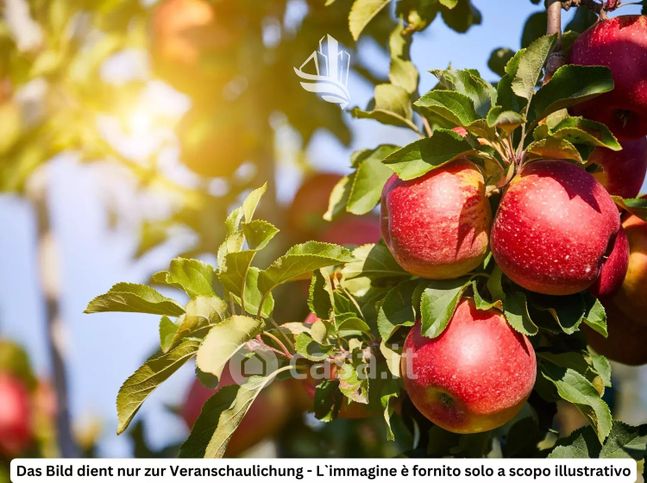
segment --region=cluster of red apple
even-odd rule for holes
[[[519,164],[515,175],[505,188],[493,217],[485,180],[478,167],[467,159],[455,160],[416,179],[404,181],[394,175],[384,187],[381,206],[383,239],[397,262],[409,273],[426,279],[439,280],[460,278],[482,265],[489,251],[506,278],[530,292],[554,296],[564,296],[589,290],[602,300],[607,310],[609,339],[591,334],[591,342],[597,350],[625,363],[647,363],[645,310],[647,306],[647,222],[620,212],[611,196],[637,197],[647,167],[647,16],[627,16],[601,21],[578,37],[571,50],[571,64],[603,65],[611,69],[616,89],[578,107],[577,113],[609,125],[625,149],[616,153],[598,148],[589,160],[602,167],[602,173],[594,175],[571,162],[547,159]],[[412,328],[405,342],[401,370],[406,392],[420,412],[442,428],[459,433],[482,432],[509,422],[524,404],[535,384],[537,362],[530,339],[510,327],[503,314],[495,309],[478,311],[472,299],[464,296],[443,334],[433,339],[422,336],[420,322]]]

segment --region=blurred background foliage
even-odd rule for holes
[[[294,70],[315,50],[324,34],[332,35],[350,51],[352,74],[372,86],[388,81],[387,74],[374,60],[399,56],[406,61],[409,54],[394,52],[403,45],[392,40],[394,30],[405,43],[437,21],[462,34],[483,21],[481,12],[471,0],[396,0],[370,23],[358,45],[352,38],[347,22],[352,0],[3,0],[0,29],[0,191],[29,200],[39,218],[36,250],[45,249],[52,234],[46,166],[62,154],[73,154],[79,162],[114,166],[114,183],[133,184],[138,192],[154,193],[155,216],[138,219],[138,243],[132,257],[141,258],[179,233],[191,235],[176,255],[209,257],[221,241],[225,214],[252,187],[269,182],[261,216],[285,230],[276,251],[289,244],[311,238],[349,245],[375,241],[380,237],[377,216],[322,222],[329,193],[340,175],[318,172],[306,155],[316,134],[325,131],[346,148],[354,140],[350,114],[298,87]],[[303,414],[302,387],[280,382],[287,397],[280,426],[261,436],[275,436],[274,454],[282,456],[393,456],[402,450],[386,444],[380,419],[340,419],[324,427]],[[59,417],[66,409],[65,352],[53,341],[61,294],[48,280],[52,258],[40,257],[41,295],[46,303],[52,367],[53,408],[46,436],[34,435],[24,455],[94,455],[100,430],[94,420],[71,431],[69,418]],[[307,315],[304,294],[276,293],[283,320],[302,320]],[[143,420],[130,431],[134,456],[166,456],[174,454],[175,446],[152,449],[146,442]],[[286,159],[305,181],[291,205],[280,192]],[[545,32],[545,15],[539,5],[523,26],[520,46],[525,46]],[[497,74],[519,45],[507,45],[493,50],[487,65]],[[568,20],[570,28],[582,31],[595,19],[582,8]],[[114,225],[129,214],[108,198],[103,208]],[[33,398],[36,376],[22,374],[19,378]],[[256,436],[240,447],[241,452],[260,440]],[[2,365],[0,372],[13,372]]]

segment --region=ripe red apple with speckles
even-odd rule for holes
[[[10,457],[20,455],[30,445],[32,438],[30,396],[26,387],[19,379],[8,374],[0,374],[0,454]]]
[[[570,60],[572,64],[608,67],[611,71],[615,85],[614,90],[574,107],[573,111],[586,117],[604,123],[618,136],[624,138],[637,138],[647,135],[647,16],[627,15],[612,18],[598,22],[579,36],[572,46]]]
[[[602,266],[613,247],[613,242],[620,227],[620,217],[617,207],[604,187],[582,168],[566,161],[542,160],[528,163],[511,182],[502,199],[495,218],[491,235],[492,253],[501,270],[514,282],[531,291],[551,295],[568,295],[585,290],[593,285],[599,278]]]
[[[642,138],[635,140],[621,141],[622,151],[613,151],[603,148],[596,148],[590,156],[589,161],[602,167],[602,171],[594,173],[594,177],[604,186],[610,194],[620,196],[624,198],[633,198],[639,194],[647,172],[647,138]]]
[[[382,233],[385,242],[397,262],[411,274],[430,279],[452,279],[463,275],[475,268],[483,261],[488,249],[488,235],[491,222],[491,210],[486,195],[483,175],[474,164],[466,160],[457,160],[434,170],[421,177],[406,182],[393,175],[387,182],[383,191],[381,205]]]
[[[477,310],[472,299],[463,299],[458,306],[446,329],[439,337],[432,339],[422,336],[420,322],[414,326],[407,337],[402,354],[401,373],[405,388],[412,402],[423,415],[435,424],[449,431],[460,433],[474,433],[486,431],[499,427],[511,420],[521,409],[533,388],[536,376],[536,359],[534,350],[528,338],[512,329],[500,312],[494,310],[484,311]]]

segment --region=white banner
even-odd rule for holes
[[[78,482],[105,483],[117,481],[129,481],[162,483],[207,481],[214,480],[224,483],[258,482],[262,479],[264,483],[333,483],[363,482],[374,483],[427,483],[530,482],[561,483],[585,482],[634,483],[637,478],[637,466],[635,461],[630,459],[382,459],[228,459],[214,460],[192,459],[14,459],[11,463],[11,482],[16,483],[71,483]]]

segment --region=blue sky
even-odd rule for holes
[[[75,419],[100,418],[105,426],[101,447],[104,456],[125,456],[129,453],[125,440],[114,436],[116,425],[114,398],[120,385],[151,351],[158,342],[157,331],[158,318],[154,316],[115,314],[83,315],[82,311],[89,300],[118,281],[141,281],[152,271],[162,268],[178,250],[178,242],[162,248],[135,262],[131,259],[136,244],[133,229],[138,216],[150,209],[153,202],[137,194],[133,186],[122,186],[117,192],[105,188],[110,179],[121,179],[104,167],[78,164],[70,157],[62,156],[47,168],[51,189],[49,201],[57,240],[63,296],[62,303],[68,349],[73,415]],[[29,205],[23,200],[9,196],[0,196],[0,226],[6,227],[0,239],[0,333],[26,344],[39,373],[48,374],[48,367],[43,338],[43,311],[37,284],[37,263],[35,255],[35,224]],[[413,58],[421,71],[423,91],[434,84],[428,69],[446,67],[449,63],[458,68],[478,68],[486,78],[495,78],[485,65],[490,52],[499,46],[518,47],[522,27],[527,15],[542,8],[526,0],[499,2],[480,0],[476,2],[483,14],[483,25],[474,27],[467,35],[456,34],[438,20],[414,43]],[[401,129],[385,127],[371,121],[353,120],[355,139],[352,149],[346,149],[325,133],[317,134],[308,152],[311,162],[321,169],[343,171],[347,169],[350,151],[373,146],[381,142],[403,143],[412,137]],[[184,433],[183,425],[162,406],[180,403],[193,370],[189,366],[162,386],[145,405],[141,414],[157,429],[149,434],[156,445],[182,437]],[[354,102],[363,106],[372,93],[360,79],[352,78],[349,88]],[[126,214],[126,222],[110,230],[104,207],[107,203],[115,205]],[[380,71],[385,72],[388,64],[369,44],[362,54]],[[283,172],[281,189],[286,199],[294,189],[298,176]],[[295,77],[294,89],[300,88]]]

